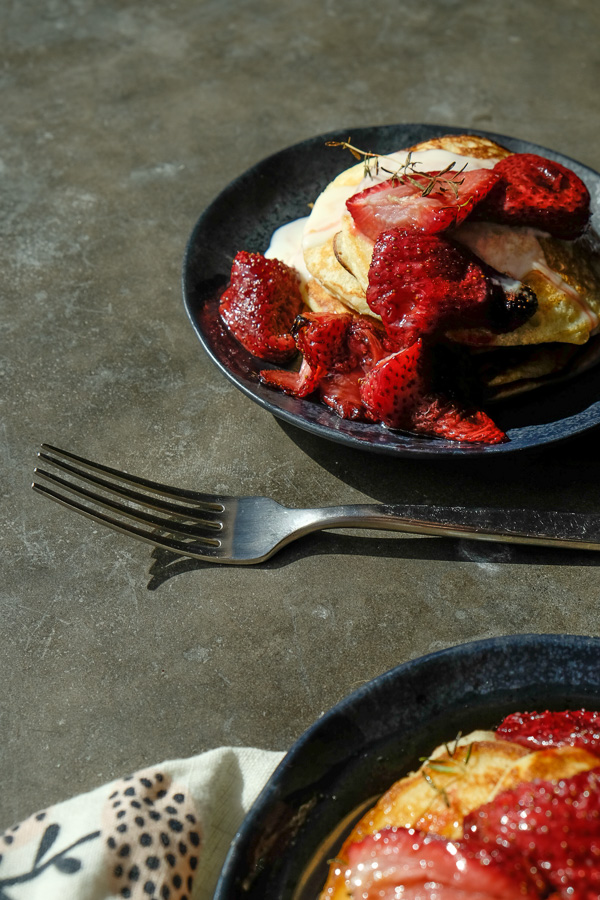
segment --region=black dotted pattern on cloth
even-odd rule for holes
[[[130,776],[122,781],[109,797],[104,816],[105,848],[112,892],[119,897],[135,900],[190,900],[194,877],[202,847],[201,833],[193,805],[179,786],[171,783],[170,776],[161,772],[149,771]]]

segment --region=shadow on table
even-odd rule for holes
[[[400,458],[362,451],[329,442],[285,423],[278,422],[287,437],[324,469],[351,487],[379,502],[394,503],[531,508],[591,513],[597,509],[600,490],[596,473],[600,451],[600,429],[544,449],[519,450],[513,454],[462,458],[424,459]],[[312,498],[306,505],[320,505],[318,498]]]
[[[302,538],[282,549],[277,555],[263,563],[252,565],[252,569],[276,570],[310,557],[325,556],[346,556],[406,560],[425,560],[447,562],[474,562],[478,564],[560,566],[600,566],[600,555],[589,551],[521,546],[475,540],[391,534],[371,536],[373,532],[366,532],[364,536],[329,531],[312,534]],[[161,548],[153,550],[148,590],[155,590],[174,576],[206,569],[229,569],[231,565],[207,562],[184,557]]]

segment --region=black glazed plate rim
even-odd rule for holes
[[[296,900],[317,896],[326,876],[326,865],[315,868],[307,892],[295,893],[322,842],[351,811],[383,793],[399,777],[419,765],[419,757],[428,754],[436,745],[477,728],[494,728],[508,712],[538,709],[600,708],[600,638],[577,635],[547,634],[522,634],[485,639],[451,647],[411,660],[369,681],[326,712],[298,739],[271,776],[234,838],[218,881],[214,900],[273,898]]]
[[[423,124],[397,124],[340,130],[310,138],[265,158],[230,183],[198,218],[187,244],[183,262],[182,285],[185,309],[202,347],[222,374],[254,402],[283,421],[328,440],[362,450],[399,457],[422,458],[467,458],[503,455],[550,446],[588,432],[600,424],[600,366],[564,382],[496,404],[492,416],[507,433],[509,442],[493,445],[461,443],[389,430],[382,425],[345,420],[314,400],[293,398],[258,383],[258,372],[267,366],[243,349],[222,325],[218,316],[218,296],[228,280],[232,261],[237,251],[265,252],[275,228],[309,213],[309,205],[335,176],[353,163],[345,151],[324,146],[327,141],[351,138],[354,143],[380,153],[446,134],[472,133],[487,137],[515,151],[538,153],[570,167],[586,182],[592,197],[592,210],[596,220],[600,215],[600,174],[567,156],[526,141],[476,129]]]

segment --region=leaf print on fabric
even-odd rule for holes
[[[61,827],[55,823],[47,827],[42,837],[34,862],[34,869],[55,841]]]
[[[81,837],[53,855],[47,856],[60,834],[60,825],[55,822],[46,827],[41,837],[31,868],[19,874],[2,877],[2,864],[4,857],[0,855],[0,900],[11,900],[12,896],[10,889],[31,881],[38,878],[51,867],[56,868],[62,875],[71,875],[80,870],[82,863],[72,852],[75,848],[100,836],[100,831],[95,831]],[[10,846],[13,835],[4,833],[3,837],[4,843]]]

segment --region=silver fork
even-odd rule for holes
[[[286,508],[268,497],[239,497],[201,493],[161,484],[102,465],[43,443],[38,457],[69,476],[71,480],[36,466],[35,474],[54,486],[33,481],[32,488],[75,511],[116,530],[185,556],[216,563],[249,564],[262,562],[296,539],[315,531],[351,527],[554,547],[600,550],[600,517],[594,515],[526,510],[367,504],[308,509]],[[100,489],[100,493],[76,483],[74,478]]]

